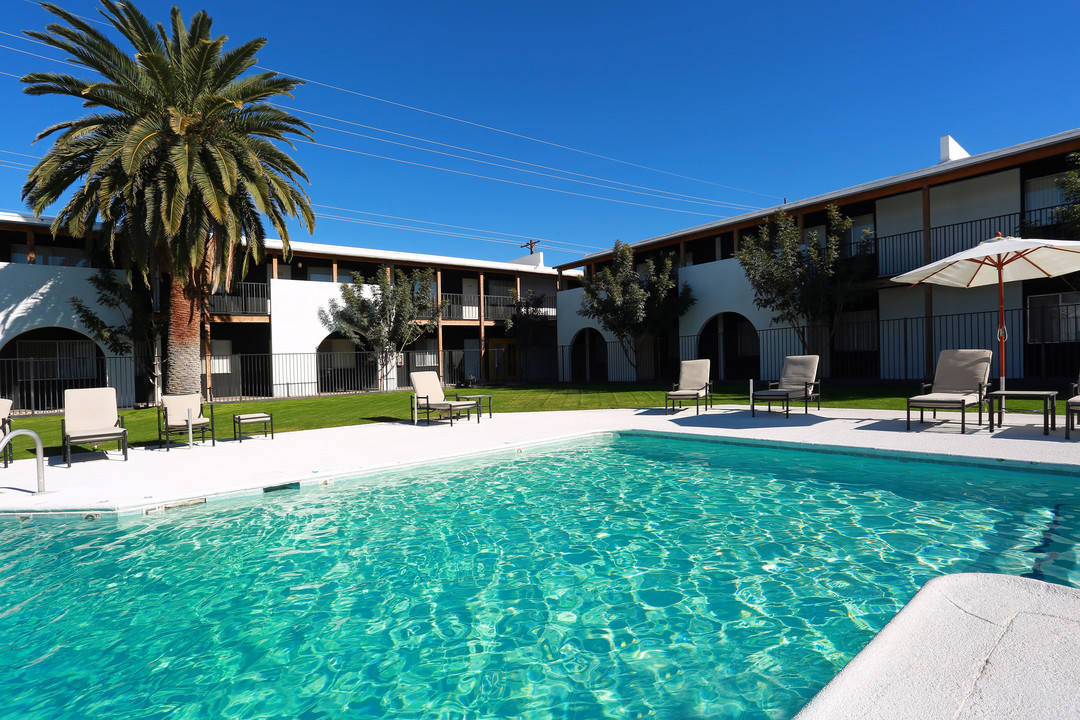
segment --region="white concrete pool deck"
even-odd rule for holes
[[[1080,434],[1066,442],[1062,422],[1048,437],[1042,434],[1041,416],[1006,414],[1005,426],[992,434],[972,422],[961,436],[955,413],[942,413],[950,420],[918,425],[906,433],[903,412],[827,409],[790,415],[762,412],[752,419],[747,407],[721,406],[697,416],[692,408],[667,416],[661,408],[497,414],[478,422],[424,424],[384,423],[278,434],[273,440],[257,434],[242,443],[223,439],[216,447],[132,448],[126,463],[116,450],[76,456],[71,469],[53,457],[45,471],[46,493],[36,494],[35,461],[22,459],[0,472],[0,518],[36,521],[53,517],[131,517],[212,500],[261,493],[272,487],[334,483],[365,472],[520,448],[600,432],[643,430],[771,442],[785,442],[954,456],[992,463],[1049,463],[1075,467],[1080,475]],[[950,576],[938,586],[931,583],[800,713],[800,718],[1064,718],[1080,716],[1080,711],[1080,623],[1080,591],[1004,576]]]

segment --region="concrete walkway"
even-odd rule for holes
[[[949,455],[970,458],[1074,465],[1080,457],[1080,432],[1075,441],[1065,441],[1062,427],[1047,437],[1041,434],[1041,422],[1028,415],[1006,416],[1006,426],[990,434],[984,425],[961,436],[956,420],[918,425],[906,433],[903,414],[883,411],[826,409],[805,414],[800,410],[785,419],[782,413],[759,412],[754,419],[745,407],[723,405],[696,416],[692,408],[666,415],[661,408],[497,414],[481,421],[427,424],[383,423],[276,434],[274,440],[257,434],[242,442],[219,440],[216,447],[180,445],[168,452],[154,447],[132,448],[127,463],[116,450],[76,455],[70,469],[58,458],[50,458],[45,471],[46,493],[36,495],[35,461],[24,458],[0,473],[0,518],[51,513],[99,514],[103,517],[154,512],[181,505],[258,492],[279,485],[323,483],[371,471],[509,449],[606,431],[645,430],[753,440]]]
[[[35,494],[35,461],[22,459],[0,474],[0,518],[25,520],[75,516],[95,519],[155,512],[221,498],[260,493],[266,488],[336,482],[366,472],[499,451],[602,432],[644,430],[756,441],[831,446],[862,452],[882,450],[948,456],[995,465],[1049,463],[1080,476],[1080,439],[1065,441],[1063,427],[1043,437],[1040,417],[1007,414],[1004,427],[992,433],[973,425],[961,436],[957,420],[917,425],[907,433],[902,412],[829,409],[803,414],[760,413],[753,419],[746,407],[722,406],[696,416],[691,408],[669,416],[656,409],[497,414],[478,422],[424,424],[386,423],[278,434],[274,439],[256,436],[241,443],[226,439],[215,447],[133,448],[126,463],[116,451],[78,456],[70,469],[54,457],[46,469],[47,493]],[[928,584],[908,605],[800,714],[800,720],[827,718],[1060,718],[1080,716],[1080,680],[1073,670],[1080,666],[1080,591],[1008,576],[961,575],[943,577]]]

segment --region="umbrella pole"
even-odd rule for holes
[[[1004,303],[1002,269],[1000,261],[997,266],[998,276],[999,304],[999,327],[998,331],[999,349],[999,390],[1005,390],[1005,347],[1006,335]]]

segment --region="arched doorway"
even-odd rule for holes
[[[593,328],[585,328],[577,333],[572,343],[571,350],[571,382],[604,382],[608,381],[607,356],[607,343],[599,331]]]
[[[758,333],[753,324],[743,315],[731,311],[714,315],[703,327],[698,339],[698,357],[711,359],[713,380],[746,380],[758,377],[760,366],[760,354]]]
[[[121,403],[132,402],[130,384],[131,373],[130,358],[118,358],[114,360],[127,362],[128,367],[108,367],[103,352],[91,338],[70,328],[48,327],[27,331],[12,338],[0,349],[0,397],[13,399],[15,408],[38,411],[62,410],[64,390],[75,388],[98,387],[120,382],[124,384],[118,396]]]
[[[379,383],[376,361],[372,353],[360,351],[352,342],[336,332],[326,336],[317,348],[318,380],[318,390],[319,394],[332,393],[344,393],[378,389]]]

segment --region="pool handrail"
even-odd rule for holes
[[[35,444],[37,480],[37,490],[34,494],[45,493],[44,470],[44,460],[43,445],[40,436],[34,431],[27,429],[18,429],[4,435],[0,440],[0,452],[16,437],[24,435],[32,437]]]

